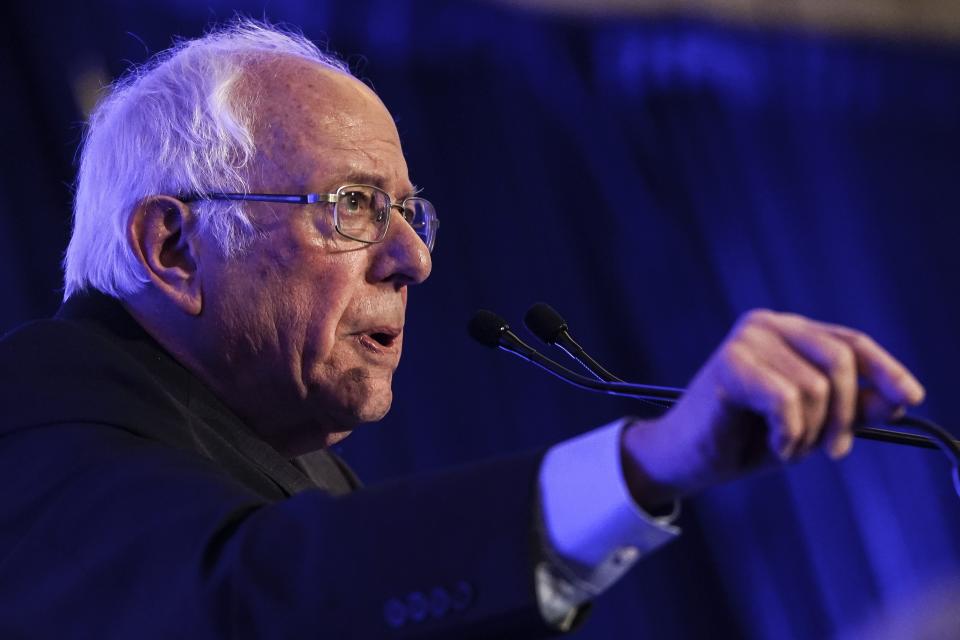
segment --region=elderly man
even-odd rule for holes
[[[857,331],[772,312],[753,312],[743,319],[698,374],[681,403],[657,422],[624,420],[540,452],[362,490],[342,462],[326,450],[362,423],[380,419],[391,406],[391,378],[400,358],[408,288],[428,278],[438,222],[435,211],[411,184],[393,119],[373,92],[301,37],[255,23],[240,23],[178,46],[118,84],[92,117],[81,160],[73,234],[66,257],[66,301],[54,319],[23,326],[0,342],[3,409],[0,470],[3,479],[0,637],[90,636],[95,637],[540,637],[569,628],[586,604],[643,555],[676,534],[667,514],[677,499],[770,462],[793,460],[820,446],[837,458],[850,450],[855,419],[884,419],[924,396],[919,383],[885,351]]]

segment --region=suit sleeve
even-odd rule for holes
[[[552,635],[539,613],[533,578],[536,558],[533,519],[540,454],[528,454],[443,473],[413,477],[335,499],[315,489],[272,504],[252,493],[198,454],[177,450],[107,425],[57,424],[10,433],[0,439],[0,637],[179,638],[537,638]]]

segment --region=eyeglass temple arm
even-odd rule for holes
[[[337,199],[337,194],[330,194],[312,193],[299,195],[293,194],[275,194],[214,192],[206,194],[190,194],[179,198],[185,202],[201,200],[221,200],[267,202],[302,204],[311,204],[321,202],[335,203]]]

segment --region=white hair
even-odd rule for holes
[[[65,299],[89,287],[120,298],[138,291],[149,281],[127,240],[126,230],[130,213],[148,196],[250,191],[243,171],[257,151],[252,134],[256,97],[242,97],[236,89],[251,59],[267,54],[301,57],[344,73],[350,73],[343,61],[323,52],[301,34],[243,18],[194,40],[182,40],[144,65],[130,70],[112,86],[109,94],[94,110],[85,132],[76,187],[72,234],[64,259]],[[231,257],[243,249],[255,233],[241,202],[199,201],[192,205],[201,230],[206,230],[216,239],[224,256]]]

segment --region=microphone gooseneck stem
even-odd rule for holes
[[[525,321],[532,332],[548,344],[557,347],[593,374],[597,379],[582,376],[559,364],[525,343],[513,332],[503,318],[489,311],[482,310],[475,313],[468,327],[471,336],[481,344],[508,352],[534,364],[569,384],[591,391],[637,399],[655,404],[662,409],[667,409],[678,401],[685,390],[677,388],[633,384],[624,382],[605,369],[584,351],[570,335],[562,318],[548,305],[541,303],[531,308]],[[951,433],[936,423],[921,417],[906,415],[892,422],[892,425],[923,431],[927,436],[885,428],[860,426],[854,429],[854,435],[858,438],[928,449],[940,449],[950,459],[952,466],[951,476],[956,493],[960,496],[960,441],[954,439]]]
[[[643,400],[675,403],[683,393],[682,389],[649,385],[642,385],[623,382],[611,382],[584,377],[570,370],[544,355],[524,342],[507,327],[501,332],[497,348],[520,357],[572,385],[591,391]]]
[[[607,370],[598,362],[587,353],[565,328],[558,337],[554,345],[560,349],[572,359],[578,362],[600,380],[611,382],[623,382],[623,380]]]
[[[497,345],[499,349],[518,356],[570,384],[590,391],[647,401],[665,410],[678,401],[686,390],[678,388],[636,384],[624,382],[602,367],[575,342],[566,330],[562,331],[555,344],[592,373],[599,379],[588,378],[575,373],[544,355],[524,342],[504,323]],[[858,438],[925,449],[943,449],[945,444],[924,435],[903,432],[887,428],[860,426],[854,429],[854,435]],[[908,416],[890,422],[892,426],[900,426],[930,431],[926,421]],[[953,449],[960,447],[960,441],[950,438],[948,433],[941,429],[940,437],[948,437]],[[568,350],[570,342],[576,346],[572,349],[577,355],[571,354]],[[569,337],[569,344],[564,338]]]

